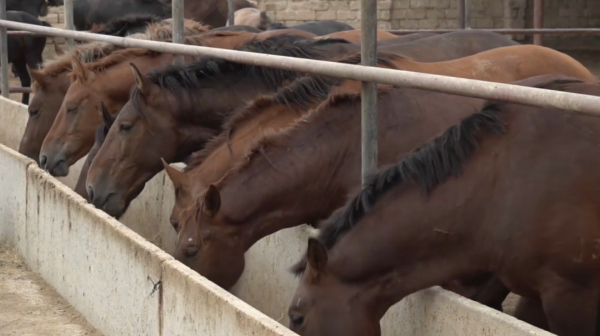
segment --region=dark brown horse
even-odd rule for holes
[[[153,157],[152,164],[148,165],[146,160],[138,150],[137,143],[142,143],[147,137],[154,138],[151,134],[142,135],[140,131],[139,138],[140,142],[129,139],[122,149],[116,149],[118,142],[108,146],[98,156],[98,161],[90,167],[95,171],[90,174],[89,183],[95,196],[99,197],[99,202],[105,202],[105,198],[110,194],[113,200],[101,208],[110,214],[117,217],[123,214],[129,204],[141,191],[145,183],[161,169],[159,158],[163,156],[169,163],[191,154],[190,150],[200,150],[207,139],[198,139],[202,142],[184,148],[180,148],[165,141],[161,142]],[[471,55],[479,51],[517,44],[499,34],[474,31],[472,32],[446,34],[447,38],[436,36],[404,44],[388,44],[384,50],[398,53],[413,58],[425,61],[439,61]],[[359,46],[340,40],[329,39],[325,42],[304,42],[299,40],[296,44],[287,44],[287,49],[278,50],[276,39],[262,44],[249,44],[243,48],[254,52],[286,54],[313,58],[322,58],[333,57],[360,50]],[[134,112],[132,103],[127,105],[131,112],[123,113],[123,120],[135,121],[139,119],[139,114]],[[229,94],[231,86],[226,86],[220,91],[213,94],[228,94],[227,99],[235,99],[242,92],[238,83],[237,94]],[[123,174],[117,166],[136,167],[134,180]],[[214,60],[214,64],[223,66],[223,69],[236,69],[230,62]],[[114,158],[120,150],[128,153],[128,155],[121,155],[120,164],[116,163]],[[202,102],[210,109],[210,105],[215,97]],[[170,110],[180,105],[176,104],[167,105],[165,110]],[[168,153],[163,152],[162,146],[171,146]],[[180,92],[186,88],[177,86],[173,89]],[[250,90],[256,90],[257,86],[247,83],[251,86]],[[147,104],[146,112],[152,107]],[[195,90],[193,86],[186,90]],[[180,158],[174,158],[177,152]],[[300,46],[300,51],[293,52]],[[100,193],[93,190],[100,188]],[[244,67],[238,68],[246,71]],[[242,101],[237,99],[238,104]],[[158,106],[163,103],[157,102]],[[228,80],[229,76],[223,79]],[[108,139],[112,138],[109,134]]]
[[[29,69],[34,82],[33,87],[34,95],[28,107],[29,117],[19,148],[19,152],[38,162],[42,144],[56,117],[70,84],[68,73],[72,68],[72,57],[77,57],[81,63],[91,63],[99,60],[122,48],[108,43],[96,42],[79,45],[67,54],[45,64],[43,68],[39,70]],[[155,23],[148,26],[145,33],[132,35],[130,37],[160,41],[172,39],[172,25],[167,23]],[[199,34],[207,28],[191,20],[185,20],[185,35]]]
[[[238,106],[262,93],[273,92],[300,73],[245,65],[217,59],[205,59],[188,65],[171,67],[163,71],[156,72],[147,77],[134,72],[138,87],[132,92],[130,101],[123,107],[116,122],[116,126],[111,129],[88,174],[88,191],[93,204],[116,217],[122,215],[131,201],[142,191],[145,183],[162,169],[161,158],[169,162],[176,162],[184,159],[193,152],[202,148],[208,140],[219,133],[225,120]],[[239,49],[294,57],[323,58],[334,56],[334,52],[326,53],[328,44],[338,45],[338,40],[314,41],[291,35],[283,35],[265,40],[254,40]],[[140,152],[137,144],[145,143],[144,151]],[[122,128],[131,128],[135,131],[129,132]]]
[[[291,84],[278,90],[275,94],[270,96],[266,95],[259,97],[237,112],[228,120],[219,136],[213,138],[203,150],[195,153],[190,157],[184,170],[181,172],[165,163],[164,167],[175,188],[175,202],[170,220],[175,230],[179,232],[179,220],[182,210],[193,206],[195,201],[206,191],[205,187],[218,181],[244,157],[257,141],[269,134],[288,127],[306,113],[326,99],[333,92],[337,94],[359,92],[361,83],[350,81],[342,82],[336,79],[317,76],[306,76],[296,80]],[[343,59],[344,63],[351,64],[360,64],[360,57]],[[379,67],[393,67],[393,65],[382,61]]]
[[[135,83],[133,75],[130,70],[129,63],[133,63],[144,72],[170,65],[175,56],[171,54],[158,53],[144,49],[126,49],[112,54],[95,63],[83,65],[74,58],[73,63],[73,71],[71,75],[71,84],[63,101],[53,125],[43,143],[40,153],[40,165],[46,169],[54,176],[64,176],[68,174],[69,166],[73,164],[87,153],[93,144],[94,140],[94,131],[100,123],[97,112],[101,101],[105,102],[109,112],[114,113],[122,108],[128,100],[130,88]],[[214,47],[227,47],[231,41],[227,38],[208,38],[204,35],[186,37],[187,44],[204,45]],[[188,56],[184,59],[188,62],[196,59]]]
[[[102,122],[95,131],[95,138],[94,143],[88,154],[84,163],[82,166],[74,191],[87,200],[89,200],[89,196],[86,189],[86,182],[89,168],[102,145],[110,128],[114,122],[118,114],[111,115],[103,102],[101,104],[101,114]]]
[[[380,336],[379,320],[391,306],[411,293],[483,270],[495,273],[511,291],[523,296],[541,299],[551,332],[561,336],[593,336],[596,332],[596,320],[600,291],[600,215],[598,211],[600,179],[596,135],[600,130],[600,118],[563,110],[490,102],[481,111],[463,119],[460,123],[407,156],[398,164],[383,170],[369,181],[366,187],[324,223],[319,239],[310,239],[306,262],[295,269],[304,273],[289,309],[292,330],[302,335]],[[545,88],[600,96],[600,86],[572,80],[549,83]]]

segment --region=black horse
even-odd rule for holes
[[[94,32],[98,34],[117,36],[123,37],[137,33],[144,33],[146,30],[149,24],[155,23],[164,20],[161,17],[150,14],[135,14],[131,15],[128,15],[111,20],[101,28]]]
[[[300,30],[309,32],[319,36],[327,35],[333,33],[343,31],[352,30],[356,29],[351,26],[345,23],[340,22],[336,21],[322,20],[324,21],[311,21],[299,24],[294,26],[288,27],[284,25],[280,22],[275,22],[266,30],[293,29]]]
[[[7,11],[20,11],[25,12],[37,18],[41,16],[43,17],[48,14],[48,6],[63,6],[63,0],[7,0],[6,7]]]
[[[78,0],[74,2],[74,23],[77,30],[90,30],[94,24],[105,24],[114,19],[130,15],[147,15],[162,18],[167,18],[171,16],[171,9],[159,0]]]
[[[31,87],[31,79],[27,68],[38,69],[43,62],[42,54],[46,44],[46,36],[28,36],[24,35],[20,36],[12,35],[8,35],[8,61],[12,64],[13,68],[20,80],[22,87]],[[49,23],[39,20],[34,16],[28,13],[19,11],[7,11],[7,20],[24,23],[50,27]],[[28,104],[29,100],[29,94],[25,92],[22,96],[22,104]]]

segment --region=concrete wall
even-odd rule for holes
[[[600,1],[594,0],[582,0],[554,1],[546,0],[544,3],[544,27],[549,28],[600,28]],[[598,35],[592,36],[570,36],[564,35],[562,36],[548,36],[544,37],[544,43],[549,46],[559,48],[564,50],[587,49],[600,50],[600,39]],[[526,13],[526,28],[532,27],[533,17],[533,5],[528,5]]]
[[[24,258],[31,269],[38,273],[99,330],[106,335],[188,335],[193,334],[223,336],[251,334],[258,335],[289,336],[294,335],[289,330],[177,262],[173,258],[120,223],[87,204],[70,189],[38,168],[35,163],[5,146],[0,144],[0,241],[15,247]],[[0,116],[5,116],[9,110],[2,108],[6,100],[0,101]]]
[[[32,269],[37,272],[91,322],[94,326],[107,335],[261,335],[294,335],[282,325],[287,325],[287,306],[298,281],[286,270],[305,252],[307,232],[305,226],[283,230],[260,241],[247,254],[247,269],[231,294],[214,285],[161,250],[160,245],[172,251],[175,235],[168,221],[173,201],[173,190],[163,172],[153,179],[134,203],[122,221],[124,225],[87,204],[66,186],[39,169],[34,162],[23,157],[7,147],[0,145],[0,211],[0,239],[17,248]],[[383,319],[383,335],[515,335],[550,335],[508,316],[438,288],[434,288],[414,294],[393,307]],[[0,141],[14,149],[23,130],[26,116],[26,106],[0,98]],[[72,187],[79,171],[79,167],[72,167],[70,176],[63,180]],[[161,286],[154,286],[160,280]]]

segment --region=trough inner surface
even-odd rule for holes
[[[22,258],[12,249],[6,245],[0,244],[0,336],[84,336],[103,336],[96,330],[73,308],[36,274],[29,270]]]

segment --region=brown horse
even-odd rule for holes
[[[445,62],[427,63],[418,62],[408,59],[400,60],[395,63],[399,69],[403,70],[466,78],[497,82],[508,83],[522,79],[547,74],[560,74],[580,79],[588,83],[597,83],[598,79],[586,68],[576,60],[565,54],[549,48],[532,45],[521,45],[504,47],[482,52],[471,56]]]
[[[600,297],[600,265],[599,250],[600,224],[598,211],[600,176],[595,135],[600,131],[600,121],[598,117],[563,110],[490,102],[481,111],[470,116],[394,165],[375,175],[359,193],[327,220],[318,239],[311,239],[308,244],[307,263],[295,269],[304,273],[289,309],[292,330],[301,335],[380,336],[379,321],[389,307],[414,292],[483,270],[495,273],[510,290],[523,296],[541,299],[551,332],[563,336],[595,336],[597,310]],[[600,85],[575,81],[570,83],[549,83],[548,88],[600,96]]]
[[[248,149],[253,147],[254,142],[268,134],[278,131],[289,126],[311,109],[327,98],[332,91],[336,94],[360,92],[360,83],[353,81],[340,82],[339,80],[317,76],[306,76],[296,80],[291,84],[279,90],[271,96],[266,95],[259,97],[237,112],[228,120],[219,136],[212,139],[203,150],[195,153],[190,157],[183,173],[163,162],[164,167],[175,188],[175,202],[170,220],[175,230],[179,232],[179,218],[182,210],[192,206],[196,199],[205,192],[204,187],[216,182],[242,158],[246,156]],[[359,57],[343,59],[344,63],[353,64],[361,63]],[[380,67],[394,66],[382,60]]]
[[[244,268],[244,252],[259,239],[280,229],[316,221],[327,217],[332,210],[342,205],[346,194],[358,181],[360,165],[360,97],[357,93],[353,95],[333,95],[317,109],[311,111],[291,126],[281,131],[268,134],[253,142],[248,155],[241,160],[217,182],[202,186],[199,181],[193,180],[190,189],[194,192],[201,191],[198,201],[180,214],[180,229],[175,257],[214,282],[225,288],[231,287],[238,279]],[[422,132],[422,124],[434,120],[440,131],[450,124],[458,121],[463,115],[448,114],[440,116],[438,111],[445,106],[460,106],[465,110],[478,108],[478,100],[409,89],[391,89],[379,97],[380,154],[381,163],[391,163],[399,159],[402,152],[407,152],[416,144],[425,142],[431,134]],[[402,134],[407,144],[399,146],[398,134]],[[324,200],[320,195],[331,194],[336,196]],[[306,188],[306,180],[311,180],[312,188]],[[290,190],[303,190],[299,194]]]
[[[162,156],[170,163],[176,155],[184,157],[190,154],[189,149],[198,150],[202,148],[205,139],[199,139],[200,143],[182,148],[169,144],[164,141],[160,143],[156,152],[161,154],[151,154],[154,158],[152,164],[148,165],[142,153],[137,150],[139,143],[144,143],[146,138],[155,139],[151,134],[142,135],[140,131],[139,142],[131,139],[118,150],[117,142],[107,146],[98,157],[97,162],[89,168],[95,171],[89,174],[93,194],[98,196],[101,202],[110,193],[114,194],[111,201],[101,208],[110,214],[117,217],[124,213],[129,203],[141,192],[144,183],[158,172],[161,166],[158,158]],[[498,34],[485,32],[472,31],[466,32],[445,34],[445,38],[438,36],[423,39],[404,44],[391,44],[386,46],[384,50],[400,53],[408,57],[414,58],[425,61],[439,61],[452,59],[448,57],[463,57],[483,50],[515,44],[516,43]],[[281,55],[296,55],[301,57],[320,58],[334,57],[354,51],[359,51],[360,47],[343,40],[330,39],[326,41],[308,42],[299,41],[294,44],[286,44],[291,50],[282,49],[277,52],[277,39],[269,39],[268,44],[249,44],[243,47],[247,50],[265,53],[272,53],[276,52]],[[136,179],[129,179],[117,167],[121,166],[126,167],[136,167],[135,173]],[[121,117],[130,122],[137,120],[138,114],[133,111],[123,114],[128,116]],[[223,64],[223,68],[235,69],[229,62],[215,61],[215,64]],[[127,155],[121,155],[117,165],[114,158],[121,151],[127,152]],[[179,104],[171,104],[165,107],[169,111]],[[240,96],[232,94],[226,98],[231,99]],[[165,147],[172,148],[168,153],[163,152]],[[223,93],[228,92],[230,86],[223,88]],[[228,36],[232,36],[236,33],[222,32]],[[293,52],[297,47],[301,48],[300,52]],[[211,99],[202,103],[206,104],[212,103]],[[182,86],[175,89],[182,92]],[[100,193],[93,191],[100,187]],[[147,106],[146,111],[150,110],[151,106]]]
[[[84,198],[89,201],[89,196],[86,189],[86,182],[89,168],[102,145],[110,128],[114,122],[118,114],[111,115],[103,102],[101,102],[101,113],[102,123],[96,128],[94,143],[88,154],[84,163],[82,166],[79,176],[74,189],[75,192]]]
[[[335,38],[344,39],[348,41],[353,43],[360,44],[361,42],[361,30],[349,30],[347,31],[343,31],[317,37],[314,39],[320,39]],[[390,39],[400,37],[396,35],[382,30],[377,30],[377,39],[378,41]],[[414,40],[415,36],[413,39],[408,38],[407,41]],[[412,35],[406,35],[411,36]]]
[[[117,50],[123,49],[110,43],[94,42],[80,45],[70,52],[47,64],[40,70],[29,69],[34,82],[33,87],[34,95],[28,107],[29,117],[19,148],[19,152],[38,162],[42,144],[55,119],[70,84],[68,73],[71,69],[73,57],[77,57],[81,63],[89,63],[97,61]],[[128,37],[161,41],[172,39],[172,24],[161,23],[149,24],[144,34],[135,34]],[[205,27],[193,21],[185,20],[185,35],[199,34],[207,29]]]
[[[219,133],[227,117],[240,105],[263,93],[273,92],[300,74],[293,71],[285,71],[241,64],[217,59],[205,59],[198,62],[153,73],[148,77],[136,73],[138,88],[132,92],[130,101],[122,108],[116,123],[118,128],[113,127],[88,172],[88,191],[93,204],[115,217],[122,215],[131,201],[140,193],[146,182],[162,169],[160,157],[169,162],[183,160],[193,152],[201,149],[208,140]],[[264,41],[256,39],[238,49],[293,57],[322,58],[334,56],[336,52],[344,52],[337,48],[329,53],[328,45],[338,45],[338,40],[314,41],[291,35],[282,35]],[[144,151],[140,152],[137,144],[145,143]],[[135,128],[135,132],[126,132],[122,127]]]
[[[70,166],[86,154],[93,144],[94,131],[100,122],[97,113],[100,101],[104,101],[110,113],[118,112],[128,100],[130,88],[135,82],[128,63],[132,63],[145,72],[152,69],[164,67],[171,64],[175,56],[171,54],[163,54],[143,49],[126,49],[114,53],[100,61],[83,66],[80,62],[74,60],[70,86],[52,127],[45,139],[40,154],[40,165],[56,176],[63,176],[67,174]],[[190,44],[217,47],[226,47],[231,43],[231,39],[213,38],[211,34],[207,39],[204,35],[186,36],[186,43]],[[185,57],[187,62],[192,61],[193,57]]]
[[[207,274],[211,280],[225,287],[233,285],[243,270],[244,252],[262,237],[284,228],[313,222],[328,216],[330,212],[342,205],[345,195],[358,184],[359,155],[347,147],[350,143],[339,139],[350,139],[343,135],[323,129],[319,118],[308,118],[288,130],[272,135],[255,146],[250,156],[218,182],[207,187],[199,202],[180,221],[181,228],[175,256],[202,274]],[[496,77],[498,81],[508,82],[543,74],[551,74],[568,70],[568,74],[590,81],[594,77],[582,66],[567,56],[552,50],[540,47],[527,49],[531,56],[537,59],[536,48],[549,62],[536,61],[532,69],[522,68],[529,57],[516,51],[512,58],[516,61],[509,65],[505,58],[499,58],[498,62],[508,65]],[[419,125],[417,129],[403,129],[420,120],[393,127],[399,121],[393,118],[384,124],[380,115],[380,135],[379,143],[382,163],[409,150],[403,145],[418,144],[424,140],[410,134],[425,126]],[[341,99],[347,112],[360,108],[359,97],[348,100],[334,97],[309,116],[327,116],[340,106],[330,103]],[[453,72],[464,68],[459,66],[449,67],[438,67],[443,63],[462,63],[458,60],[449,62],[429,63],[443,73],[474,78],[492,79],[490,75],[479,72]],[[397,109],[419,110],[419,104],[434,106],[431,102],[421,102],[414,107],[408,107],[401,96],[405,90],[398,93],[398,101],[388,98],[384,106],[395,104],[388,113],[400,113]],[[186,251],[198,250],[198,240],[206,241],[206,234],[210,234],[211,243],[201,246],[201,252],[186,258]],[[346,126],[356,140],[360,139],[359,123]],[[406,64],[427,65],[392,56],[394,64],[402,66]],[[294,191],[301,187],[306,181],[314,181],[313,187],[298,195]],[[301,169],[288,160],[302,157]],[[331,193],[327,202],[323,202],[319,195]],[[343,127],[328,119],[326,125],[337,125],[335,129]],[[325,144],[323,137],[333,135],[330,143]],[[210,209],[199,217],[188,215],[200,213],[206,208]],[[492,62],[489,70],[495,72],[497,68]],[[466,57],[463,62],[472,62],[473,57]],[[313,175],[317,172],[324,173],[317,178]],[[521,48],[515,46],[495,50]],[[477,55],[493,53],[494,49]],[[423,136],[432,133],[421,132],[418,136]],[[270,185],[264,181],[279,181]],[[228,252],[222,254],[221,248],[226,248]],[[282,176],[292,177],[287,182]],[[396,90],[386,90],[386,95]],[[308,150],[312,156],[305,157]],[[314,129],[309,129],[310,124],[314,124]],[[291,167],[295,168],[290,172],[286,171]],[[485,58],[474,58],[481,61]],[[251,192],[251,196],[244,193]]]

